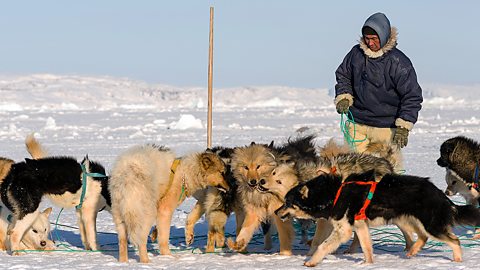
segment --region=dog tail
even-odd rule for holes
[[[34,134],[32,133],[27,136],[25,140],[25,143],[27,150],[33,159],[37,159],[42,158],[47,156],[47,152],[46,151],[42,146],[36,139],[34,136]]]
[[[471,205],[454,205],[455,209],[456,209],[454,218],[456,223],[459,225],[461,225],[480,226],[480,209],[475,206]]]

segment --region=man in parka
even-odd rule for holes
[[[362,36],[358,44],[354,46],[346,56],[336,71],[335,102],[337,113],[347,113],[350,109],[355,125],[355,144],[357,152],[364,152],[370,141],[385,142],[392,142],[402,148],[407,145],[409,132],[416,123],[423,99],[422,90],[417,81],[417,77],[413,66],[408,57],[397,48],[397,31],[395,27],[391,27],[388,18],[382,13],[375,13],[366,20],[362,28]],[[349,125],[350,133],[353,136],[353,125]],[[400,150],[396,153],[400,156]]]

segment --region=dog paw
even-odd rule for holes
[[[416,256],[417,252],[415,252],[411,250],[407,252],[406,255],[407,258],[411,258],[415,256]]]
[[[240,252],[244,251],[246,247],[245,241],[244,240],[234,241],[230,238],[227,241],[227,245],[230,249],[235,251]]]
[[[462,258],[454,258],[453,261],[456,262],[462,262]]]
[[[318,263],[312,262],[311,260],[306,262],[305,261],[304,266],[311,267],[315,267],[317,264]]]
[[[19,251],[13,251],[12,254],[12,256],[19,256],[23,255],[23,253]]]
[[[283,256],[291,256],[292,254],[293,253],[289,250],[283,250],[282,252],[281,250],[279,254]]]
[[[205,249],[205,253],[211,253],[215,252],[215,248],[212,246],[207,246]]]

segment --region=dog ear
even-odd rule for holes
[[[325,175],[330,173],[330,171],[326,171],[325,168],[321,168],[323,167],[319,168],[316,170],[317,175]]]
[[[208,170],[208,168],[210,168],[212,166],[213,162],[208,154],[204,153],[203,152],[201,159],[202,166],[204,170]]]
[[[47,217],[51,214],[52,210],[52,207],[48,207],[50,208],[45,209],[42,213],[46,215]]]
[[[307,186],[305,184],[300,190],[301,196],[302,194],[302,199],[307,199],[308,197],[308,192],[309,190]]]
[[[89,162],[89,159],[88,154],[86,155],[85,156],[81,162],[81,164],[85,164],[88,160]]]
[[[273,149],[274,147],[274,141],[272,140],[270,144],[269,143],[268,148]]]
[[[285,163],[291,168],[294,168],[296,163],[294,160],[289,160]]]

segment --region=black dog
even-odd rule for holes
[[[289,191],[286,196],[284,205],[275,212],[283,219],[294,216],[305,218],[324,218],[329,219],[333,226],[333,231],[328,237],[317,249],[309,261],[304,264],[308,266],[314,266],[328,254],[336,250],[341,243],[349,240],[353,229],[357,232],[367,264],[373,262],[372,246],[368,229],[369,226],[393,223],[405,230],[417,233],[418,239],[406,255],[413,256],[424,246],[429,236],[446,243],[453,249],[453,256],[455,261],[461,261],[461,247],[458,239],[452,232],[452,228],[455,224],[480,225],[480,212],[477,208],[470,205],[460,206],[453,204],[444,193],[426,178],[407,175],[386,174],[379,183],[370,180],[374,178],[374,172],[370,171],[364,174],[349,176],[342,185],[341,178],[330,175],[322,175]],[[372,197],[368,195],[373,185],[377,185]],[[364,219],[357,215],[364,213]]]
[[[48,195],[53,202],[63,207],[77,207],[77,211],[85,211],[92,215],[81,215],[80,228],[83,242],[86,248],[97,249],[94,224],[98,207],[103,203],[111,201],[107,190],[101,188],[108,179],[105,175],[105,168],[97,163],[89,161],[86,157],[80,164],[73,157],[48,157],[34,160],[28,158],[23,162],[13,164],[9,172],[0,186],[0,190],[2,202],[12,211],[14,218],[9,231],[10,239],[10,246],[12,251],[18,250],[21,239],[26,230],[38,216],[39,212],[38,208],[44,195]],[[82,190],[83,183],[82,178],[85,174],[86,189]],[[85,228],[82,223],[91,224],[94,228]],[[98,173],[91,177],[90,173]]]
[[[480,162],[480,144],[469,138],[462,136],[456,136],[458,137],[451,138],[442,143],[440,150],[440,157],[437,161],[438,165],[446,168],[452,171],[467,183],[476,184],[478,185],[479,180]]]

